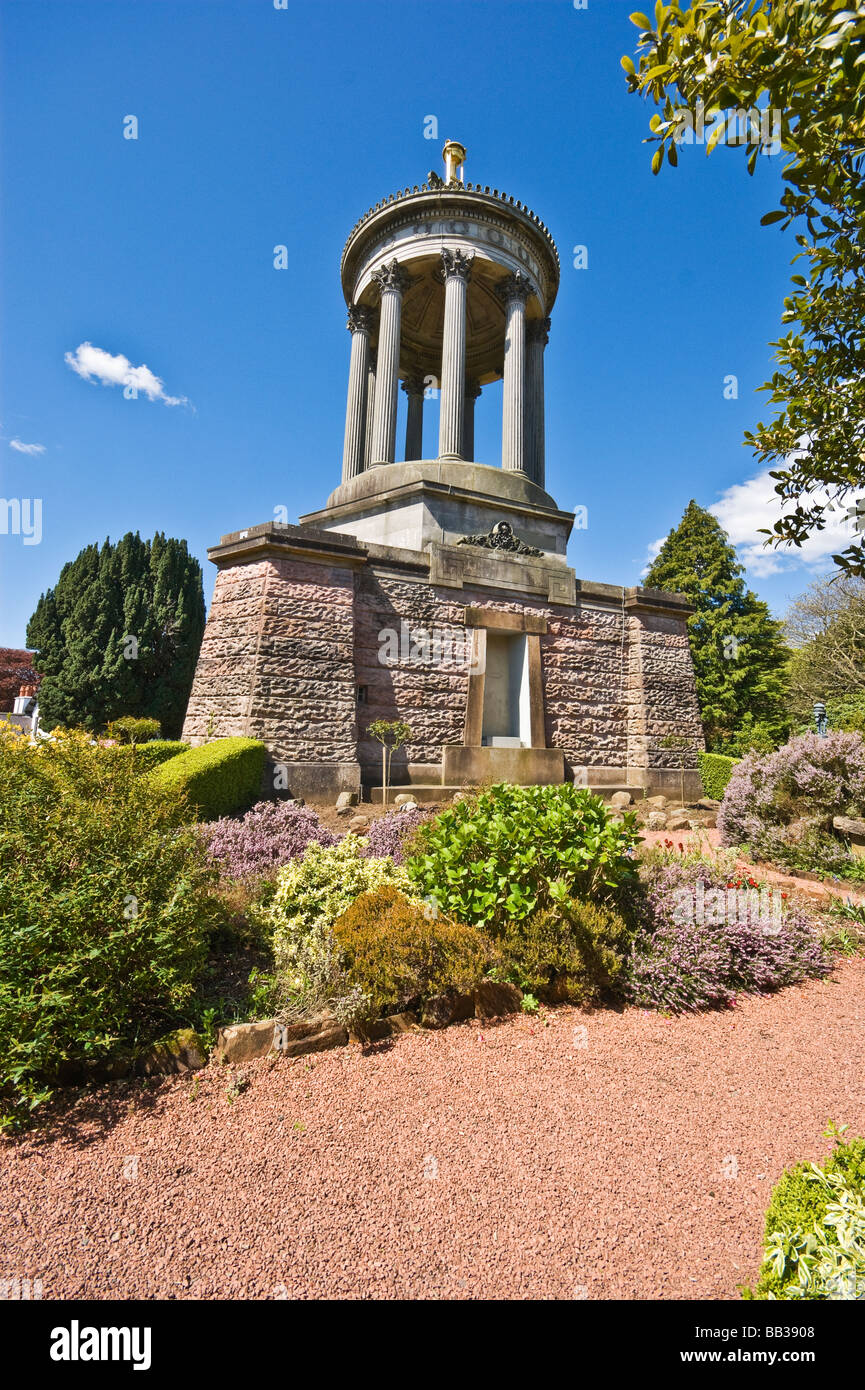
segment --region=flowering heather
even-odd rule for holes
[[[396,811],[388,813],[372,822],[366,840],[366,845],[362,852],[365,857],[390,857],[398,864],[404,863],[404,847],[421,823],[427,819],[430,813],[419,808],[406,811]]]
[[[737,882],[705,864],[671,864],[658,871],[645,899],[648,919],[634,941],[629,966],[628,996],[635,1004],[677,1012],[732,1006],[738,993],[764,993],[829,973],[832,965],[804,911],[785,903],[780,919],[763,917],[751,910],[757,895],[754,880]],[[683,913],[683,903],[691,893],[696,904],[700,884],[699,897],[715,904],[717,911],[700,920],[701,913]]]
[[[859,733],[835,731],[824,738],[812,733],[792,739],[783,747],[767,755],[749,754],[734,767],[717,819],[723,845],[748,844],[758,856],[781,862],[831,869],[844,857],[843,847],[830,836],[833,815],[859,815],[865,807],[865,742]]]
[[[335,845],[340,838],[325,828],[314,811],[284,802],[261,801],[254,806],[241,818],[222,818],[203,827],[208,852],[217,863],[224,877],[239,880],[251,880],[272,876],[277,868],[302,855],[307,846],[314,842],[327,847]]]

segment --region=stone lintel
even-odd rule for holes
[[[543,616],[532,612],[518,613],[471,606],[466,606],[464,620],[466,628],[484,628],[509,631],[518,633],[544,634],[547,630],[547,619]]]
[[[493,550],[483,550],[479,547],[434,544],[430,545],[430,583],[458,589],[480,585],[512,592],[545,597],[550,603],[573,606],[576,601],[576,580],[574,571],[564,563]]]

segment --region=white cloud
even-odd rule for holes
[[[708,509],[726,530],[743,564],[758,578],[800,567],[825,568],[832,555],[846,548],[860,537],[842,504],[839,509],[828,513],[829,519],[824,530],[813,532],[801,547],[764,548],[764,537],[758,534],[761,528],[771,528],[780,515],[795,510],[794,501],[782,502],[774,490],[774,482],[767,469],[752,478],[729,488]],[[825,504],[828,500],[825,492],[814,492],[812,500]]]
[[[25,443],[15,437],[9,441],[10,448],[18,452],[28,455],[38,455],[45,452],[45,446],[37,443]]]
[[[124,354],[113,355],[85,341],[73,352],[65,352],[64,361],[82,378],[89,381],[98,381],[107,386],[121,385],[134,388],[136,392],[145,394],[150,401],[159,400],[170,406],[188,404],[187,398],[170,396],[164,391],[164,383],[146,365],[134,366]]]

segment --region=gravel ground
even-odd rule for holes
[[[242,1073],[214,1065],[196,1077],[113,1085],[55,1111],[46,1130],[0,1144],[0,1278],[42,1278],[45,1298],[548,1298],[729,1299],[758,1269],[763,1217],[771,1185],[791,1161],[825,1154],[828,1119],[865,1133],[865,1105],[861,1061],[865,1048],[865,960],[842,963],[834,979],[743,1002],[736,1010],[670,1020],[636,1009],[588,1014],[566,1007],[549,1012],[547,1024],[519,1015],[490,1026],[471,1021],[439,1033],[412,1033],[363,1053],[358,1045],[315,1057],[252,1063]]]

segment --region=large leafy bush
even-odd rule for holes
[[[367,996],[372,1017],[403,1009],[415,1002],[452,990],[467,993],[481,980],[492,953],[491,943],[477,928],[447,920],[408,898],[391,884],[360,895],[335,922],[334,931],[350,983]]]
[[[501,942],[502,968],[509,979],[538,998],[556,1001],[566,1000],[584,1005],[598,1002],[605,994],[614,992],[619,984],[630,947],[632,931],[620,913],[607,904],[566,898],[555,906],[542,909],[527,918],[508,922]]]
[[[813,734],[792,738],[785,746],[766,756],[749,755],[734,767],[717,820],[723,844],[747,844],[755,855],[788,867],[843,872],[851,859],[844,845],[832,833],[832,818],[840,815],[859,816],[865,807],[865,740],[855,732],[831,732],[825,739]]]
[[[152,775],[154,787],[171,794],[184,797],[190,809],[202,819],[212,820],[249,807],[260,793],[266,753],[265,744],[253,739],[233,737],[211,742],[191,749],[155,770]]]
[[[765,1224],[765,1256],[756,1288],[745,1292],[746,1298],[824,1300],[865,1298],[865,1139],[858,1138],[848,1143],[841,1141],[822,1166],[804,1162],[785,1172],[773,1190]]]
[[[553,884],[566,896],[590,897],[614,890],[634,876],[630,855],[639,837],[633,813],[618,820],[609,815],[602,799],[572,784],[524,787],[502,784],[456,805],[420,827],[406,867],[420,894],[434,899],[445,914],[466,922],[483,924],[495,935],[501,935],[507,922],[525,918],[554,902]]]
[[[181,825],[185,808],[139,774],[132,757],[109,757],[85,735],[72,734],[32,749],[25,742],[0,735],[0,1106],[8,1123],[22,1118],[68,1070],[103,1061],[122,1048],[131,1049],[165,1032],[190,998],[204,957],[211,910],[209,892],[213,874],[196,831]]]
[[[224,817],[202,828],[208,851],[217,864],[223,877],[241,881],[252,881],[273,876],[277,868],[300,856],[311,842],[333,847],[338,841],[338,837],[322,825],[319,816],[311,809],[286,802],[263,801],[256,804],[241,818]]]
[[[779,921],[768,899],[725,878],[710,861],[674,862],[656,870],[643,905],[643,920],[634,942],[628,970],[627,995],[635,1004],[677,1012],[731,1006],[740,992],[766,992],[830,973],[831,961],[806,913],[783,902]]]

